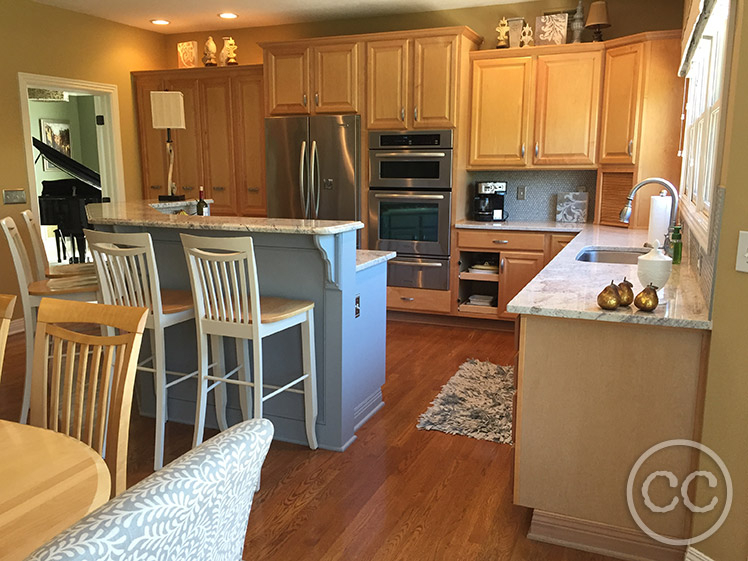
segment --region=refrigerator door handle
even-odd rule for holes
[[[305,193],[305,176],[304,171],[306,160],[306,139],[301,144],[299,168],[299,189],[301,208],[304,214],[304,218],[308,218],[309,210],[309,200],[308,193]]]
[[[314,218],[317,219],[319,211],[321,187],[321,174],[319,160],[318,146],[315,139],[312,143],[311,153],[312,159],[310,177],[310,182],[312,186],[312,196],[314,201],[313,205],[314,209]]]

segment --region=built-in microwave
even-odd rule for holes
[[[369,152],[370,188],[419,189],[451,189],[452,175],[453,130],[441,131],[417,131],[405,133],[381,131],[369,133]]]

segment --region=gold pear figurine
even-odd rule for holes
[[[597,302],[600,307],[606,310],[614,310],[620,305],[620,297],[618,289],[614,282],[611,280],[611,284],[605,287],[597,297]]]
[[[624,277],[623,281],[617,285],[620,298],[620,306],[628,307],[632,304],[634,300],[633,285]]]
[[[650,312],[655,310],[659,302],[657,292],[657,287],[656,287],[650,283],[647,287],[642,290],[635,298],[634,303],[637,308],[643,311]]]

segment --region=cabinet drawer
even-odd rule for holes
[[[458,230],[458,247],[462,249],[467,248],[472,248],[490,250],[504,250],[509,249],[513,250],[517,249],[524,250],[537,250],[542,251],[544,247],[545,234],[513,232],[469,230]]]
[[[387,287],[387,305],[388,309],[438,313],[449,313],[451,308],[451,295],[450,291],[433,290],[401,287]]]

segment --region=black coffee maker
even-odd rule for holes
[[[504,202],[507,186],[507,182],[476,182],[476,193],[473,203],[473,216],[474,220],[487,222],[492,221],[503,221],[508,218],[504,210]]]

